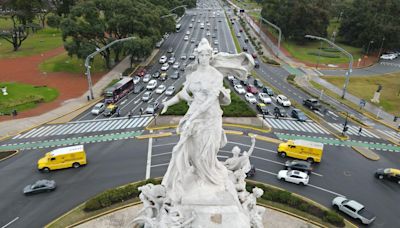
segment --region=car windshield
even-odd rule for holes
[[[289,100],[285,97],[282,97],[280,98],[284,101],[285,101]]]
[[[387,174],[391,173],[390,172],[390,168],[386,168],[385,170],[384,168],[384,173]]]

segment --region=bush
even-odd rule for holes
[[[291,74],[290,73],[287,77],[287,81],[294,81],[294,80],[296,76],[297,75]]]
[[[107,190],[104,192],[90,199],[86,202],[84,207],[84,211],[92,211],[107,207],[112,205],[113,204],[121,202],[138,197],[140,193],[138,189],[141,186],[149,183],[158,184],[160,183],[160,181],[152,179],[150,179],[145,181],[139,182],[135,184],[130,184],[123,186],[119,188]]]
[[[308,52],[307,54],[312,55],[324,57],[329,58],[340,58],[340,55],[329,53],[322,52],[316,51],[310,51],[312,52]]]
[[[343,227],[345,226],[345,224],[343,220],[336,212],[332,211],[325,211],[323,218],[323,221],[327,222],[336,226]]]
[[[261,59],[264,63],[273,65],[277,65],[277,66],[281,64],[279,63],[273,59],[269,58],[265,56],[262,56]]]
[[[126,69],[125,69],[123,73],[121,74],[124,76],[129,76],[134,72],[135,68],[130,67]]]

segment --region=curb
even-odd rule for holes
[[[166,133],[162,133],[154,134],[149,134],[137,136],[135,136],[136,139],[140,139],[140,140],[142,139],[155,138],[168,137],[174,135],[170,132]]]
[[[272,130],[270,129],[266,130],[259,128],[254,127],[246,125],[237,124],[223,123],[223,126],[234,127],[242,128],[244,129],[248,129],[261,132],[264,133],[268,133]]]
[[[369,154],[362,150],[354,146],[351,146],[351,148],[368,159],[375,161],[378,161],[380,158],[381,157],[372,151],[368,149],[369,150],[371,154]]]
[[[362,114],[373,120],[382,124],[385,125],[385,126],[390,128],[397,132],[400,132],[400,130],[390,125],[385,122],[381,121],[383,120],[378,119],[373,116],[371,116],[371,114],[366,112],[362,112]]]
[[[226,134],[235,135],[243,135],[244,133],[240,131],[230,130],[224,130]]]
[[[164,125],[166,126],[154,127],[146,127],[145,129],[150,131],[151,130],[162,130],[174,128],[177,128],[178,125]]]
[[[273,143],[278,144],[282,143],[284,142],[278,139],[268,137],[264,136],[257,135],[252,133],[248,133],[248,136],[251,137],[255,135],[255,137],[256,139],[264,141]]]
[[[355,119],[353,118],[356,118],[352,115],[349,115],[348,118],[350,121],[358,125],[363,127],[364,128],[370,129],[374,128],[370,126],[365,124],[362,122],[361,121],[359,122]],[[346,118],[346,116],[343,112],[339,111],[337,112],[341,117]]]
[[[18,154],[19,152],[19,150],[15,150],[15,153],[12,154],[8,156],[1,159],[0,158],[0,162],[1,162],[14,156]],[[0,151],[0,153],[2,152],[6,152],[4,151]]]

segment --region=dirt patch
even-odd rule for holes
[[[45,85],[49,87],[56,88],[59,92],[59,97],[52,102],[40,104],[36,108],[19,113],[16,117],[6,116],[0,116],[0,121],[10,120],[10,119],[30,117],[45,113],[62,105],[64,101],[78,97],[85,93],[88,87],[86,78],[84,74],[58,73],[52,73],[42,72],[38,69],[38,65],[45,60],[65,52],[63,46],[55,49],[33,56],[10,59],[0,59],[0,78],[2,82],[17,82],[26,83],[34,85]],[[94,83],[101,79],[102,73],[92,74],[92,79]]]

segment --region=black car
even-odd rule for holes
[[[133,91],[134,94],[138,94],[139,93],[145,89],[143,85],[135,85]]]
[[[307,118],[303,112],[301,110],[297,109],[293,109],[291,113],[291,116],[299,121],[304,122],[308,119]]]
[[[277,117],[286,117],[287,115],[287,114],[284,108],[280,107],[275,107],[274,110],[274,115]]]
[[[44,180],[39,180],[37,181],[33,184],[32,185],[28,185],[23,189],[23,193],[26,195],[34,194],[39,193],[48,192],[52,191],[56,189],[56,183],[54,180],[50,180],[42,179]]]
[[[248,51],[248,48],[247,47],[243,47],[242,50],[246,52]]]
[[[384,168],[386,169],[378,169],[375,173],[375,177],[377,177],[379,179],[387,179],[395,182],[399,184],[400,184],[400,170],[398,169],[388,168]]]
[[[254,85],[257,87],[262,88],[264,87],[263,83],[258,79],[255,79],[254,81]]]
[[[303,105],[307,107],[312,110],[319,110],[321,107],[321,105],[317,99],[311,98],[309,99],[303,100]]]
[[[255,166],[253,165],[251,165],[251,168],[246,174],[247,177],[251,177],[255,176],[256,172]]]
[[[307,162],[308,161],[293,160],[291,161],[286,161],[285,165],[286,169],[291,170],[296,170],[308,173],[309,174],[312,170],[311,163]]]
[[[154,78],[158,78],[160,75],[160,71],[157,71],[153,73],[152,76]]]
[[[263,93],[266,93],[270,96],[274,96],[274,93],[272,89],[268,87],[264,87],[262,90]]]
[[[248,41],[248,38],[245,38],[244,41],[246,43],[248,43],[249,39]]]
[[[243,86],[245,87],[249,85],[249,84],[248,80],[242,80],[240,81]]]

